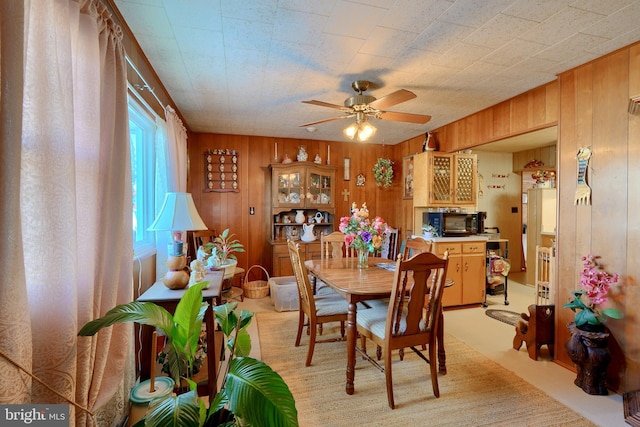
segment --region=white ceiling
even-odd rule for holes
[[[228,0],[113,0],[192,131],[199,132],[346,141],[341,132],[353,119],[338,120],[317,125],[317,132],[308,132],[298,125],[341,115],[339,110],[301,103],[313,99],[339,105],[354,92],[350,84],[355,80],[369,80],[374,84],[367,93],[378,98],[402,88],[415,92],[417,98],[397,105],[388,110],[431,115],[431,121],[424,125],[373,119],[372,123],[379,129],[372,143],[395,144],[456,120],[555,79],[557,74],[640,40],[640,0]]]

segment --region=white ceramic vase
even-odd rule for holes
[[[297,214],[296,214],[295,218],[294,218],[297,224],[302,224],[304,223],[306,218],[304,214],[304,210],[297,210]]]

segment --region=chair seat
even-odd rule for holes
[[[317,316],[327,316],[341,314],[346,314],[348,311],[348,304],[346,300],[335,292],[333,295],[329,294],[321,295],[316,296],[315,300],[316,306],[316,310]]]
[[[369,330],[375,336],[382,340],[385,338],[385,327],[387,319],[388,305],[383,304],[381,300],[375,300],[380,302],[367,309],[358,312],[357,320],[356,321],[358,326],[361,326]],[[399,329],[400,333],[398,335],[402,335],[402,331],[406,330],[406,311],[403,311],[404,315],[400,323]],[[425,321],[420,321],[420,329],[425,330]]]

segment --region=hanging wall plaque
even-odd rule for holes
[[[225,149],[210,149],[204,152],[204,162],[205,192],[239,192],[238,176],[239,156],[235,150]]]

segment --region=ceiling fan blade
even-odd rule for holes
[[[428,122],[432,117],[428,115],[422,115],[409,113],[395,112],[391,112],[387,111],[382,113],[379,118],[382,120],[388,120],[406,122],[414,123],[419,124],[424,124]]]
[[[379,110],[383,110],[387,108],[409,100],[416,98],[416,95],[412,92],[404,89],[400,89],[390,94],[378,99],[374,101],[369,104],[370,107]]]
[[[311,101],[301,101],[304,103],[320,106],[336,109],[344,111],[350,111],[350,109],[344,106],[343,106],[336,104],[329,103],[321,101],[313,100],[309,100]]]
[[[309,123],[303,124],[304,125],[299,125],[299,127],[305,127],[332,121],[337,120],[343,119],[349,117],[347,116],[341,116],[339,117],[335,117],[327,119],[317,121]]]

